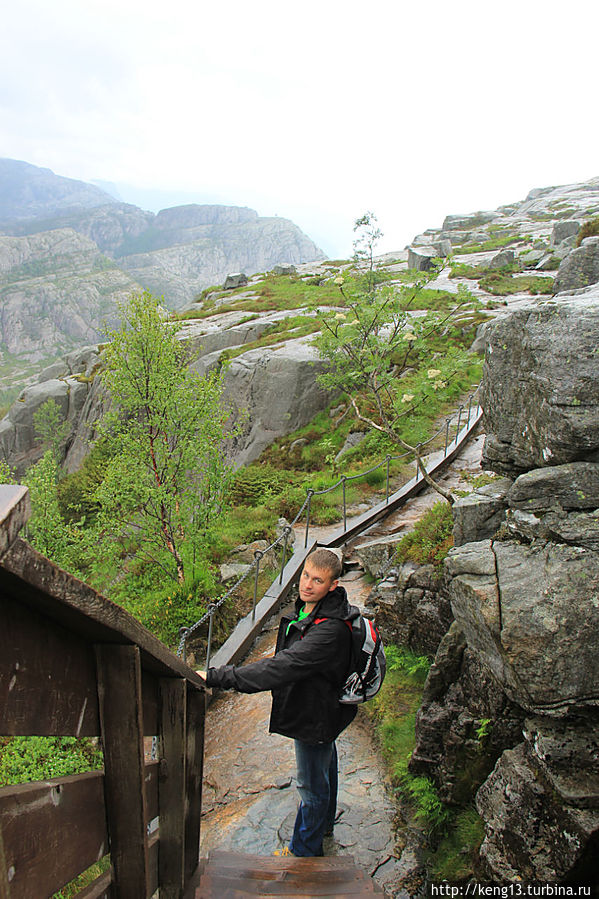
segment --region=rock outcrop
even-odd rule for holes
[[[580,289],[599,282],[599,237],[592,236],[584,239],[579,247],[572,250],[563,260],[560,265],[555,281],[555,293],[561,293]]]
[[[266,313],[249,321],[240,313],[226,313],[211,319],[187,322],[181,331],[181,339],[187,344],[192,365],[201,375],[219,366],[224,351],[233,350],[236,354],[227,366],[224,377],[223,399],[231,409],[232,420],[239,423],[240,432],[229,446],[229,455],[236,467],[253,460],[274,440],[306,424],[330,403],[332,395],[318,385],[317,376],[325,367],[307,338],[289,339],[273,347],[252,348],[251,344],[287,314],[283,312]],[[56,400],[62,416],[71,426],[64,447],[64,468],[69,472],[76,470],[81,464],[95,437],[97,423],[107,410],[107,397],[97,373],[101,370],[101,357],[89,349],[69,356],[45,370],[46,380],[25,389],[0,423],[0,453],[19,473],[39,456],[40,451],[35,438],[33,417],[40,405],[48,399]]]
[[[441,578],[432,565],[423,565],[407,562],[397,568],[391,568],[370,594],[367,604],[379,626],[384,642],[409,647],[418,653],[433,656],[436,652],[440,642],[452,621],[452,613],[446,592],[442,589]]]
[[[445,799],[464,803],[476,788],[476,806],[486,828],[480,855],[487,875],[494,881],[594,883],[599,830],[599,520],[598,410],[596,349],[599,344],[599,295],[589,292],[513,313],[488,328],[483,394],[487,435],[484,465],[510,475],[455,503],[455,546],[448,555],[444,569],[454,622],[439,646],[417,718],[417,745],[411,761],[411,769],[434,776]]]
[[[485,332],[487,342],[483,388],[484,426],[487,437],[483,453],[483,466],[512,477],[529,469],[574,460],[599,460],[599,390],[597,344],[599,321],[599,287],[594,287],[576,296],[565,296],[513,312],[489,324]]]

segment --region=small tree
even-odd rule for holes
[[[133,296],[122,309],[122,326],[109,334],[110,342],[104,352],[105,369],[102,378],[109,392],[113,405],[101,429],[103,437],[111,442],[112,455],[105,477],[96,494],[101,508],[97,521],[103,536],[135,547],[135,553],[162,565],[182,584],[186,577],[186,556],[193,563],[202,536],[219,513],[228,484],[229,471],[224,452],[227,413],[221,401],[222,384],[219,374],[201,376],[191,370],[184,346],[179,338],[180,326],[166,321],[157,300],[146,291]]]
[[[355,279],[337,279],[345,310],[320,310],[321,333],[314,339],[320,355],[329,362],[329,371],[318,378],[321,384],[330,389],[340,389],[347,393],[357,418],[370,428],[384,435],[394,444],[415,454],[419,468],[427,482],[451,503],[454,498],[431,478],[422,462],[420,450],[402,437],[402,427],[416,409],[432,405],[447,387],[450,380],[471,365],[471,355],[456,345],[452,346],[442,339],[450,331],[457,312],[473,300],[464,288],[459,289],[455,308],[445,313],[431,311],[414,314],[412,307],[420,291],[437,272],[419,273],[410,284],[398,289],[378,282],[373,249],[381,234],[371,212],[356,221],[355,260],[359,270],[366,263],[367,271]]]
[[[71,535],[66,527],[59,508],[57,493],[59,466],[53,451],[49,448],[37,463],[29,468],[24,478],[24,482],[30,491],[32,512],[26,531],[29,542],[42,553],[58,564],[67,568]]]
[[[44,451],[50,449],[58,461],[60,456],[60,449],[70,430],[69,423],[63,419],[58,405],[53,398],[48,398],[36,411],[33,416],[34,429],[37,437],[41,442]]]

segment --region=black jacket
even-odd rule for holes
[[[274,657],[240,667],[228,666],[207,670],[207,687],[217,687],[250,693],[272,689],[273,699],[269,730],[311,744],[333,741],[353,719],[356,713],[355,707],[340,704],[338,700],[339,691],[347,676],[351,660],[351,631],[345,622],[353,620],[359,613],[358,609],[349,605],[345,589],[338,586],[321,600],[310,615],[300,622],[287,617],[281,618]],[[296,616],[303,605],[299,599],[296,603]],[[319,617],[327,620],[314,623]]]

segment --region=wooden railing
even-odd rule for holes
[[[110,852],[110,869],[77,894],[80,899],[147,899],[159,889],[161,899],[181,896],[198,863],[205,703],[203,683],[197,675],[124,610],[52,564],[16,535],[28,516],[27,488],[2,486],[0,490],[0,735],[99,737],[105,770],[0,788],[0,899],[45,899]],[[157,737],[157,759],[146,761],[144,745],[148,737]]]

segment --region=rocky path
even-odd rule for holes
[[[258,854],[271,854],[273,850],[286,844],[291,834],[297,806],[297,794],[294,783],[295,763],[292,740],[268,733],[270,693],[251,694],[221,693],[212,703],[207,714],[201,851],[204,856],[214,847]],[[421,875],[417,833],[409,832],[398,818],[383,764],[372,739],[367,717],[361,708],[356,719],[338,741],[340,776],[339,813],[334,836],[325,846],[326,854],[348,854],[394,897],[414,897]],[[386,521],[376,526],[376,534],[407,530],[439,497],[427,490]],[[472,440],[444,477],[444,483],[458,489],[464,471],[478,474],[482,437]],[[360,571],[350,571],[342,579],[351,603],[363,607],[371,588]],[[277,625],[274,620],[258,640],[248,661],[272,655]]]

